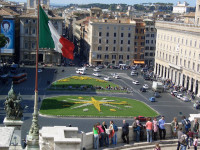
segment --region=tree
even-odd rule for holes
[[[6,45],[7,41],[7,40],[4,34],[0,34],[0,48],[4,47]]]

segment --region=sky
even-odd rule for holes
[[[59,4],[68,4],[72,3],[77,4],[81,4],[96,3],[109,3],[107,4],[116,3],[124,3],[132,5],[135,4],[143,3],[147,3],[151,2],[153,3],[158,2],[162,2],[167,3],[165,2],[172,3],[176,4],[178,1],[183,2],[185,1],[189,3],[191,7],[192,6],[195,6],[196,2],[196,0],[169,0],[165,1],[167,0],[108,0],[110,1],[106,0],[50,0],[50,3]],[[27,0],[13,0],[11,1],[22,2],[27,2]]]

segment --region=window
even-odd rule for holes
[[[148,56],[149,53],[145,53],[145,56]]]
[[[138,29],[136,29],[136,33],[138,33]]]
[[[106,51],[108,51],[109,47],[106,47]]]
[[[109,30],[109,26],[107,26],[108,31]]]
[[[180,59],[180,66],[182,66],[182,59]]]
[[[137,52],[137,48],[135,48],[135,52]]]
[[[109,42],[108,38],[106,41],[106,44],[110,43]]]
[[[102,36],[102,32],[99,32],[99,36]]]
[[[29,43],[25,42],[25,49],[28,49],[28,44]]]
[[[127,55],[127,60],[129,60],[129,55]]]
[[[123,35],[125,34],[121,33],[121,37],[125,36]]]
[[[128,33],[128,37],[131,37],[131,33]]]
[[[123,40],[121,40],[121,44],[123,44]]]
[[[101,44],[101,39],[99,39],[99,44]]]
[[[141,36],[141,39],[145,39],[145,36]]]
[[[150,37],[150,34],[146,34],[146,37]]]
[[[128,47],[127,49],[128,53],[130,51],[130,47]]]
[[[116,44],[116,40],[114,40],[114,44]]]
[[[35,41],[33,44],[32,42],[32,49],[35,49],[36,47]]]
[[[199,72],[199,63],[197,66],[197,72]]]
[[[155,43],[153,42],[155,41],[151,40],[151,44]]]
[[[29,31],[28,28],[25,28],[25,34],[28,34]]]
[[[116,37],[116,33],[114,33],[114,37]]]
[[[188,61],[188,69],[190,69],[190,61]]]
[[[29,21],[27,18],[25,21],[26,25]]]
[[[36,34],[36,29],[34,29],[36,28],[32,29],[32,34]]]
[[[149,47],[145,47],[145,50],[149,50]]]
[[[135,39],[139,39],[139,37],[137,36],[135,36]]]
[[[154,34],[151,34],[151,37],[154,37]]]
[[[116,55],[112,55],[112,59],[116,59]]]
[[[146,40],[146,44],[149,44],[149,40]]]
[[[190,40],[190,46],[192,46],[192,40]]]
[[[113,47],[113,51],[117,50],[115,49],[117,48]]]
[[[119,59],[123,59],[123,55],[119,55]]]
[[[123,51],[123,47],[120,47],[120,51]]]
[[[106,36],[109,37],[109,32],[108,33],[107,31]]]
[[[34,19],[31,21],[34,23],[36,23],[36,20]]]
[[[128,44],[130,44],[130,40],[128,40]]]
[[[97,54],[97,59],[101,59],[101,54]]]
[[[193,65],[192,69],[194,70],[195,67],[195,63],[193,63]]]
[[[101,51],[102,49],[102,47],[100,46],[98,46],[98,50]]]
[[[109,59],[109,55],[105,55],[105,59]]]
[[[153,56],[153,53],[150,53],[150,56]]]

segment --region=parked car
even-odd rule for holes
[[[171,95],[176,96],[177,96],[178,92],[176,91],[171,91]]]
[[[183,95],[181,94],[177,94],[177,98],[179,99],[183,98]]]
[[[186,96],[184,96],[180,99],[183,100],[185,102],[189,102],[191,100]]]
[[[98,73],[93,73],[94,76],[99,77],[100,77],[100,74]]]
[[[105,77],[104,80],[109,81],[110,81],[110,78],[109,77]]]
[[[146,117],[142,116],[137,116],[139,117],[134,117],[134,119],[139,118],[137,119],[141,122],[146,122]]]
[[[146,83],[145,85],[144,83],[143,88],[148,89],[149,87]]]
[[[155,97],[151,97],[148,99],[152,102],[155,102]]]
[[[154,93],[155,98],[157,98],[161,97],[159,93],[157,92]]]
[[[144,88],[140,88],[141,93],[142,92],[146,92],[146,89]]]
[[[139,85],[140,84],[139,81],[135,81],[135,79],[132,83],[136,85]]]

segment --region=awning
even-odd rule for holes
[[[145,64],[145,62],[143,61],[137,61],[135,59],[133,63],[136,64]]]

